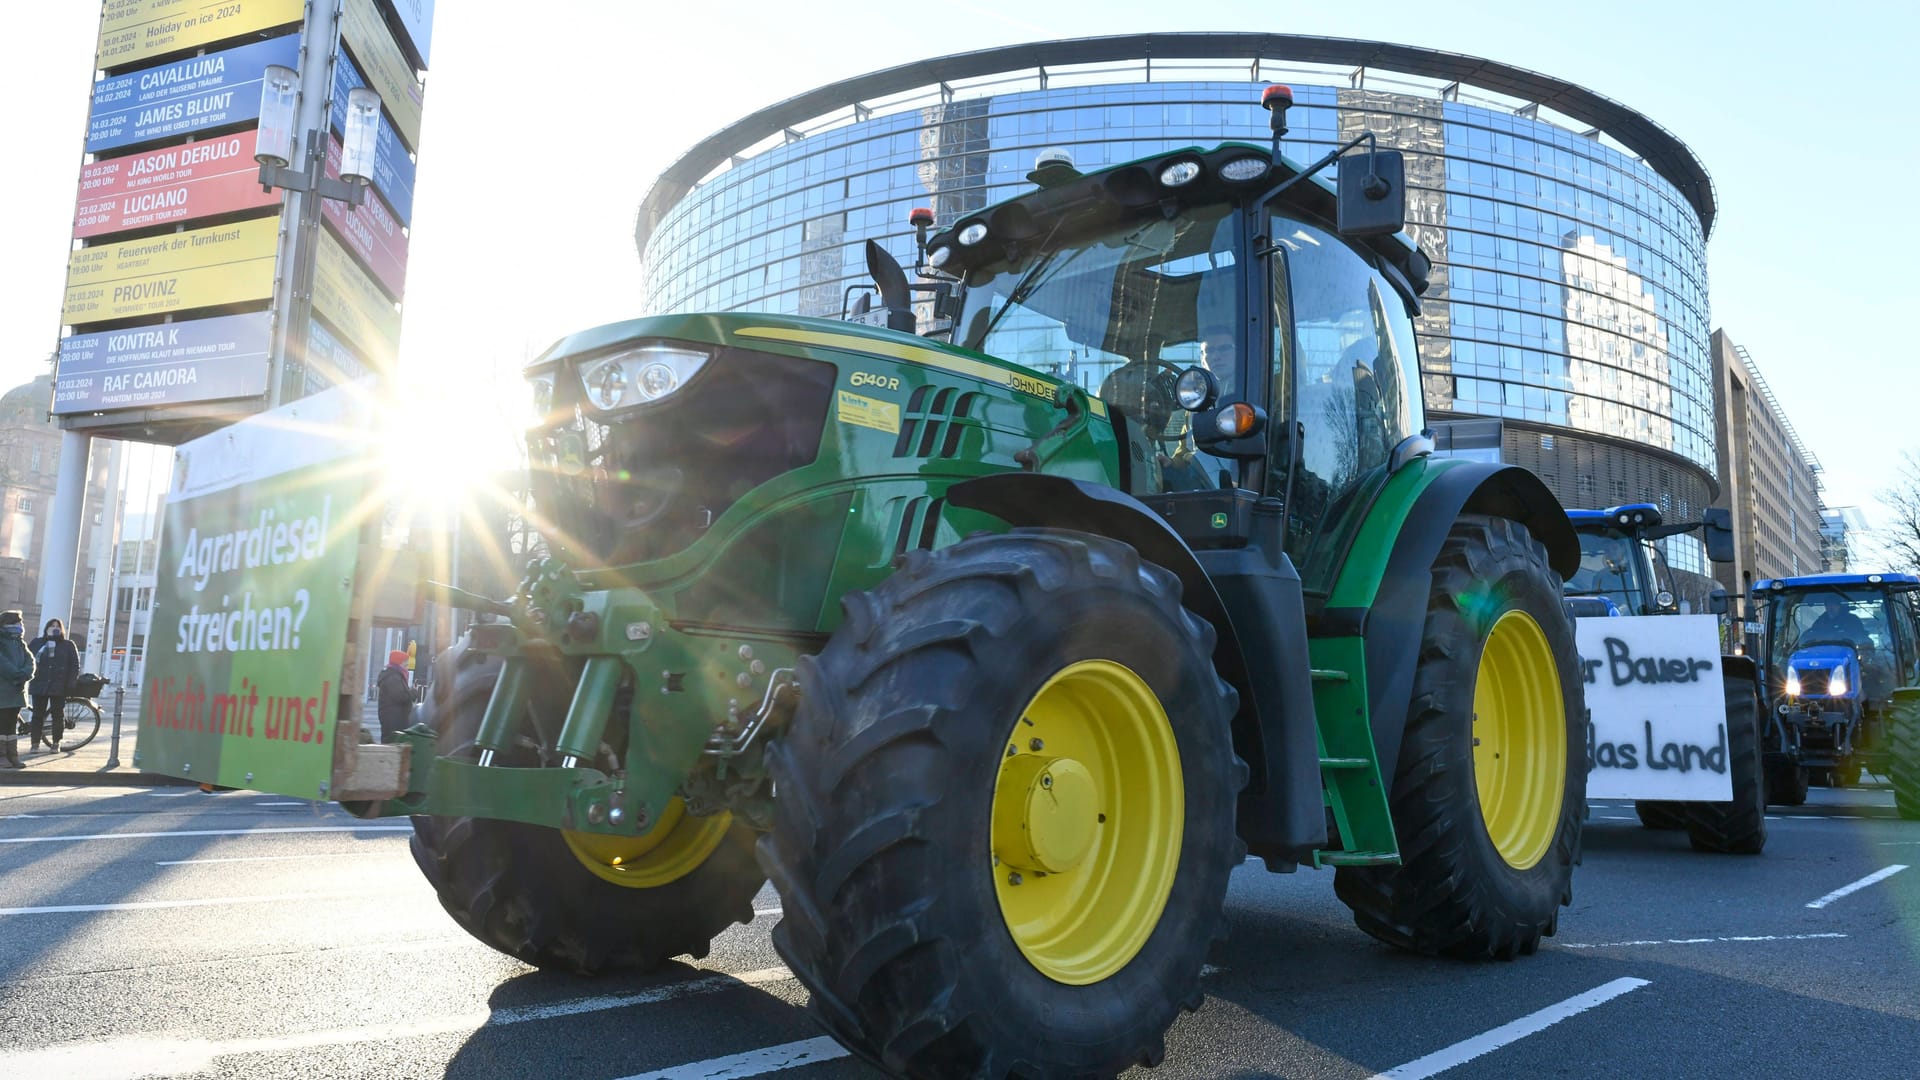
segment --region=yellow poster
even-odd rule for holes
[[[110,320],[271,299],[280,219],[273,217],[85,248],[71,253],[62,322],[75,326]]]
[[[423,105],[424,88],[394,39],[392,32],[375,7],[374,0],[347,0],[342,17],[342,36],[371,88],[377,92],[398,133],[409,149],[418,150]]]
[[[283,25],[302,22],[304,16],[305,0],[104,0],[96,66],[109,69]]]
[[[315,267],[313,307],[315,311],[357,352],[379,370],[391,372],[396,359],[401,317],[393,304],[329,232],[322,229]]]

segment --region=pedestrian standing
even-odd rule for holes
[[[406,667],[410,657],[406,651],[394,650],[389,653],[389,663],[376,678],[377,707],[383,742],[393,742],[397,734],[409,726],[413,698]]]
[[[74,690],[80,671],[80,660],[75,644],[65,636],[63,624],[56,618],[47,620],[41,636],[28,643],[27,648],[34,658],[35,668],[29,689],[32,696],[31,749],[37,749],[44,743],[50,751],[58,751],[63,732],[65,700]]]
[[[34,674],[34,661],[23,640],[24,634],[23,616],[19,610],[0,611],[0,757],[7,767],[17,769],[23,767],[18,755],[17,742],[20,710],[26,705],[27,686]]]

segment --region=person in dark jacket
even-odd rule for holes
[[[0,611],[0,758],[8,768],[22,768],[17,747],[19,713],[26,702],[27,687],[34,674],[34,661],[23,640],[24,630],[22,613],[16,610]]]
[[[73,692],[80,670],[80,660],[75,644],[65,636],[63,625],[58,618],[47,620],[41,636],[29,642],[27,647],[35,661],[35,670],[29,689],[32,696],[31,749],[38,749],[44,742],[50,751],[58,751],[63,732],[65,699]]]
[[[376,678],[378,716],[383,742],[392,742],[397,734],[409,726],[413,697],[407,674],[408,652],[396,650],[389,653],[389,663]]]

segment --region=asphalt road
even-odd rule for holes
[[[802,1079],[873,1076],[819,1034],[767,937],[779,904],[764,891],[755,923],[727,931],[708,958],[643,977],[584,979],[544,975],[472,942],[441,910],[407,855],[405,822],[360,823],[333,809],[255,793],[0,787],[0,1078],[163,1077],[741,1077],[785,1070]],[[1167,1063],[1141,1077],[1683,1077],[1687,1080],[1920,1076],[1920,824],[1895,821],[1886,791],[1815,791],[1807,808],[1780,812],[1762,858],[1696,856],[1679,835],[1641,831],[1627,809],[1595,807],[1573,905],[1540,955],[1511,963],[1460,964],[1399,955],[1357,932],[1323,872],[1275,877],[1250,864],[1234,874],[1231,943],[1210,958],[1209,1000],[1169,1033]]]

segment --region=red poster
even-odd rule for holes
[[[409,248],[408,236],[392,213],[372,189],[368,188],[362,205],[356,208],[328,199],[323,206],[324,214],[336,233],[356,258],[370,270],[372,278],[390,298],[397,301],[402,298]],[[342,149],[338,138],[329,137],[327,176],[338,178]]]
[[[91,238],[137,229],[176,224],[219,214],[278,204],[279,192],[263,192],[258,182],[258,167],[253,158],[257,133],[248,131],[96,162],[83,168],[75,220],[75,238]]]

